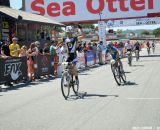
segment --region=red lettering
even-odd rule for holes
[[[92,1],[94,0],[87,0],[87,8],[89,12],[94,14],[98,14],[103,11],[105,4],[104,0],[99,0],[99,5],[98,9],[93,9],[93,7],[92,3],[93,5]]]
[[[64,2],[63,5],[64,6],[63,13],[65,16],[73,15],[77,14],[75,12],[75,4],[74,3],[70,1],[71,2],[67,1],[69,2]]]
[[[125,1],[127,0],[119,0],[120,2],[120,10],[123,11],[129,11],[129,8],[125,6]]]
[[[149,9],[153,9],[154,7],[153,0],[148,0],[148,7]]]
[[[144,10],[145,8],[145,0],[131,0],[131,4],[130,2],[131,6],[131,8],[134,10]]]
[[[50,3],[47,8],[48,15],[51,16],[55,17],[60,16],[60,5],[58,3],[54,2],[52,3]]]
[[[108,1],[108,8],[110,12],[117,12],[117,8],[114,8],[113,6],[115,1],[116,2],[118,0],[105,0]]]
[[[41,4],[44,5],[44,0],[36,0],[32,2],[31,5],[32,10],[37,11],[41,14],[39,15],[44,15],[45,13],[45,9],[42,7],[37,6],[37,4]]]

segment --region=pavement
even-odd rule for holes
[[[150,56],[147,56],[147,50],[143,49],[140,54],[142,56],[137,63],[134,57],[132,68],[127,63],[127,59],[122,59],[127,78],[127,83],[118,87],[114,79],[109,65],[105,65],[87,70],[79,73],[80,83],[80,93],[84,94],[81,99],[76,97],[72,91],[71,96],[68,100],[64,99],[61,92],[60,83],[61,78],[53,79],[46,79],[28,84],[22,84],[12,87],[4,92],[0,92],[0,130],[160,130],[160,67],[160,45],[157,45],[156,52]]]

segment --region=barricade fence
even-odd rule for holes
[[[54,75],[55,68],[56,68],[59,76],[61,76],[62,72],[63,72],[63,68],[61,64],[63,62],[67,59],[67,55],[65,54],[59,54],[58,57],[56,55],[56,57],[52,55],[38,55],[31,58],[32,62],[29,61],[30,59],[26,57],[19,57],[15,58],[13,57],[6,59],[0,59],[0,84],[11,83],[9,82],[28,80],[29,72],[32,70],[33,73],[35,78],[37,78],[41,76],[52,75]],[[84,52],[77,53],[78,62],[77,63],[77,69],[85,69],[85,67],[89,67],[93,66],[97,64],[106,64],[107,62],[107,58],[105,55],[105,50],[101,51],[103,52],[87,51],[86,53]],[[55,67],[55,63],[58,67],[58,68]],[[58,58],[58,59],[56,62],[55,58]]]

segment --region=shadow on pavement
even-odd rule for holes
[[[49,80],[53,80],[56,78],[50,77],[47,79],[48,78],[44,79],[46,78],[42,78],[32,82],[26,81],[25,83],[21,83],[15,84],[12,86],[5,88],[3,88],[3,92],[5,92],[15,90],[19,90],[20,88],[31,87],[37,85],[43,84],[43,83],[51,81]]]
[[[88,98],[86,97],[99,97],[103,98],[108,97],[119,97],[119,95],[110,95],[96,94],[87,94],[87,92],[81,92],[77,95],[72,95],[69,97],[69,101],[80,99],[87,99],[85,98],[90,99]]]
[[[127,86],[138,85],[137,83],[129,81],[128,81],[121,86]]]
[[[128,73],[130,73],[132,72],[125,71],[126,75]]]
[[[133,65],[130,67],[144,67],[144,65]]]
[[[89,75],[91,74],[84,73],[80,73],[77,75]]]

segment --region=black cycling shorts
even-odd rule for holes
[[[75,53],[69,53],[69,57],[68,57],[66,62],[72,62],[75,58],[76,60],[76,56],[77,57]]]

